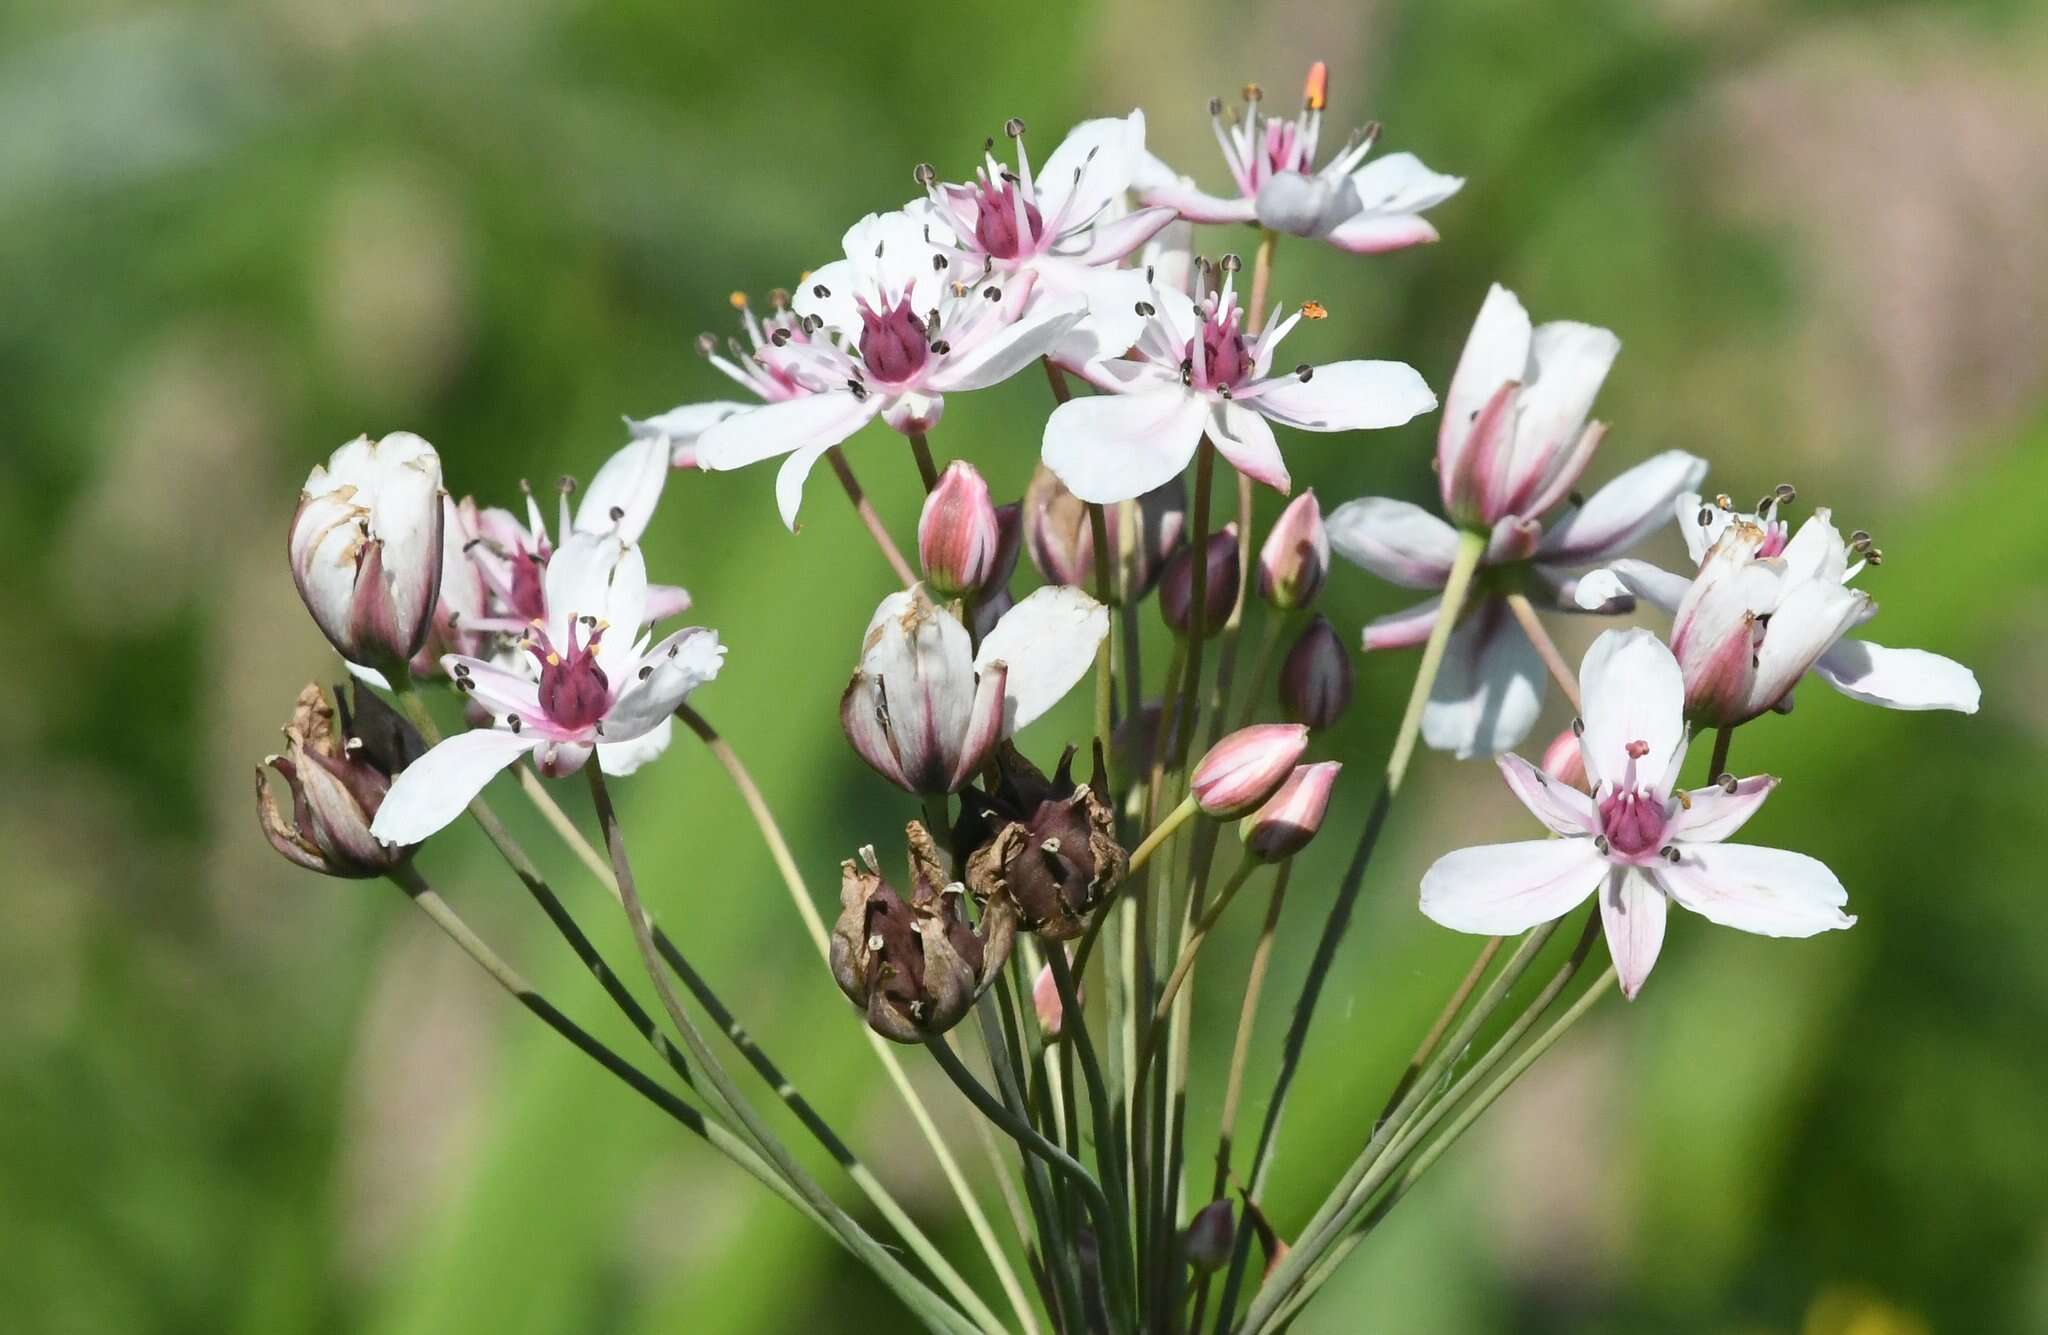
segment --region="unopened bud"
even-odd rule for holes
[[[1285,718],[1321,731],[1333,727],[1348,707],[1353,693],[1353,669],[1347,650],[1327,618],[1318,614],[1297,639],[1282,664],[1277,691]]]
[[[1323,586],[1330,565],[1330,546],[1324,520],[1313,489],[1306,490],[1288,505],[1274,525],[1260,551],[1257,572],[1257,593],[1274,607],[1288,611],[1312,604]]]
[[[1063,1034],[1063,1002],[1050,965],[1044,965],[1038,972],[1032,990],[1033,1005],[1043,1036],[1049,1040],[1058,1040]],[[1084,996],[1077,981],[1076,1001],[1083,1004]],[[1054,944],[1048,948],[1061,949],[1060,945]]]
[[[1188,1264],[1202,1273],[1213,1273],[1228,1264],[1233,1248],[1235,1230],[1233,1207],[1228,1199],[1219,1199],[1206,1206],[1196,1214],[1183,1234],[1183,1249]]]
[[[444,517],[441,464],[432,446],[416,435],[399,431],[373,442],[366,435],[344,445],[309,475],[290,528],[289,551],[293,577],[307,609],[335,648],[349,661],[398,674],[426,642],[441,583]]]
[[[1249,854],[1264,861],[1278,862],[1296,854],[1313,839],[1325,817],[1334,783],[1343,766],[1337,761],[1297,766],[1274,794],[1252,814],[1241,821],[1241,836]]]
[[[1228,818],[1248,813],[1273,794],[1292,772],[1307,748],[1308,729],[1298,724],[1262,724],[1245,727],[1221,739],[1198,763],[1191,780],[1191,790],[1202,810],[1212,816]]]
[[[294,864],[328,875],[346,878],[366,878],[385,874],[411,857],[412,847],[383,843],[370,834],[371,825],[396,773],[424,751],[417,733],[370,692],[356,688],[357,713],[338,715],[317,686],[309,684],[300,692],[291,721],[283,728],[287,749],[264,762],[282,777],[293,801],[290,821],[282,815],[260,765],[256,771],[256,793],[260,824],[275,849]]]
[[[991,580],[1000,555],[1001,535],[998,516],[985,480],[969,462],[956,461],[948,465],[925,502],[918,526],[919,559],[928,585],[943,598],[963,597],[975,592]]]
[[[1201,633],[1205,639],[1222,629],[1237,601],[1239,590],[1237,526],[1233,523],[1209,537],[1206,547],[1206,570]],[[1183,549],[1169,562],[1160,582],[1159,599],[1162,618],[1179,635],[1190,633],[1193,572],[1192,549]]]
[[[1584,792],[1591,792],[1576,727],[1567,727],[1558,733],[1546,748],[1541,759],[1541,769],[1553,779]]]
[[[1183,542],[1186,505],[1185,483],[1178,477],[1131,503],[1104,505],[1104,521],[1112,556],[1110,603],[1141,599],[1155,585],[1168,558]],[[1048,581],[1097,593],[1092,523],[1085,503],[1073,496],[1050,470],[1040,465],[1023,501],[1023,539],[1034,565]],[[1135,531],[1126,534],[1124,522],[1127,516],[1135,521]]]

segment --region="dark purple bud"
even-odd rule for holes
[[[1232,523],[1208,538],[1204,605],[1201,630],[1205,638],[1222,629],[1237,601],[1239,590],[1239,554],[1236,525]],[[1159,584],[1160,611],[1167,625],[1178,634],[1188,634],[1191,622],[1190,607],[1193,577],[1191,553],[1184,548],[1168,564]]]
[[[1353,669],[1347,650],[1327,619],[1318,614],[1296,641],[1282,664],[1278,688],[1283,714],[1289,720],[1319,730],[1334,726],[1347,708],[1353,693]]]

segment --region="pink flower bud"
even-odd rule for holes
[[[1204,1273],[1213,1273],[1228,1263],[1233,1249],[1235,1228],[1232,1203],[1227,1199],[1219,1199],[1206,1206],[1196,1214],[1183,1234],[1183,1247],[1188,1264]]]
[[[1261,549],[1258,562],[1257,589],[1261,597],[1278,609],[1291,610],[1311,605],[1324,585],[1330,562],[1330,544],[1318,502],[1311,488],[1290,503],[1276,522]]]
[[[1327,619],[1318,614],[1297,640],[1282,663],[1278,688],[1283,714],[1290,720],[1321,731],[1334,725],[1348,707],[1353,693],[1353,670],[1347,650]]]
[[[418,436],[400,431],[373,443],[365,435],[343,446],[309,475],[290,528],[289,551],[294,581],[311,615],[335,648],[349,661],[399,674],[426,641],[438,600],[442,575],[444,528],[441,466],[434,449]]]
[[[1061,1038],[1063,1027],[1063,1004],[1055,979],[1049,965],[1041,966],[1034,982],[1032,993],[1033,1005],[1043,1034],[1049,1041]],[[1077,982],[1076,1002],[1085,1004],[1085,993]],[[1049,948],[1060,949],[1056,943]]]
[[[1558,733],[1546,748],[1541,759],[1541,770],[1565,785],[1590,793],[1590,788],[1580,748],[1578,732],[1572,727],[1568,727]]]
[[[1128,536],[1124,531],[1125,505],[1115,504],[1104,506],[1105,525],[1112,552],[1111,604],[1144,597],[1156,583],[1167,559],[1183,541],[1186,505],[1186,487],[1179,477],[1140,498],[1129,507],[1136,528]],[[1032,562],[1049,582],[1083,589],[1093,595],[1097,590],[1092,526],[1085,504],[1071,494],[1051,471],[1040,464],[1023,502],[1023,535]]]
[[[1201,631],[1205,638],[1222,629],[1236,603],[1239,590],[1239,554],[1236,524],[1232,523],[1208,538],[1204,612]],[[1177,634],[1189,633],[1193,574],[1191,549],[1182,549],[1168,564],[1159,586],[1159,600],[1162,617]]]
[[[1297,766],[1279,788],[1258,810],[1243,820],[1241,832],[1246,848],[1252,855],[1266,861],[1281,861],[1296,854],[1312,840],[1324,819],[1334,784],[1342,766],[1336,761]]]
[[[1001,540],[999,520],[986,482],[972,464],[957,460],[946,467],[933,491],[927,496],[918,525],[918,552],[927,584],[941,596],[949,598],[971,595],[991,580],[1000,554]]]
[[[1243,728],[1221,739],[1198,763],[1191,780],[1191,790],[1203,812],[1216,817],[1238,817],[1258,806],[1286,780],[1307,748],[1308,729],[1298,724],[1262,724]]]

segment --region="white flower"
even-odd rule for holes
[[[294,581],[309,612],[335,648],[351,663],[396,670],[421,649],[430,630],[440,590],[445,521],[440,460],[431,446],[417,435],[397,431],[373,443],[366,435],[343,445],[309,475],[290,527],[289,552]]]
[[[1326,94],[1326,66],[1318,61],[1309,71],[1302,113],[1290,121],[1263,115],[1257,86],[1247,87],[1244,117],[1225,119],[1221,98],[1210,100],[1211,122],[1237,191],[1233,197],[1211,196],[1149,154],[1136,172],[1136,193],[1144,204],[1171,207],[1188,220],[1206,223],[1248,222],[1285,233],[1324,240],[1352,253],[1379,253],[1437,240],[1437,231],[1419,215],[1455,194],[1465,182],[1430,170],[1410,153],[1393,154],[1365,163],[1379,132],[1375,124],[1356,132],[1341,151],[1320,169],[1314,167]]]
[[[866,216],[844,235],[845,257],[812,273],[795,299],[795,310],[812,328],[835,331],[845,342],[787,343],[789,374],[812,392],[726,418],[698,437],[697,457],[702,468],[726,471],[776,456],[788,456],[777,478],[777,502],[785,523],[794,529],[804,481],[822,454],[878,416],[905,434],[925,432],[940,419],[945,393],[996,384],[1049,352],[1084,313],[1080,301],[1035,292],[1035,274],[1026,270],[1008,281],[978,272],[956,273],[953,250],[927,239],[925,225],[905,212]]]
[[[860,661],[841,700],[842,725],[852,746],[883,778],[910,792],[934,797],[959,790],[985,765],[996,744],[1045,713],[1087,673],[1108,627],[1107,610],[1078,590],[1056,586],[1038,589],[1002,615],[975,651],[967,631],[951,613],[931,602],[921,586],[889,595],[878,608],[866,632]]]
[[[907,211],[936,225],[930,239],[951,245],[956,253],[949,273],[972,278],[977,273],[997,275],[1007,284],[1028,271],[1040,294],[1071,295],[1085,301],[1089,314],[1059,351],[1061,359],[1081,363],[1098,356],[1119,354],[1137,340],[1141,322],[1135,306],[1148,297],[1145,274],[1115,266],[1176,219],[1172,208],[1126,209],[1122,201],[1136,165],[1144,155],[1145,120],[1140,110],[1125,117],[1090,120],[1074,127],[1035,174],[1025,147],[1023,122],[1012,119],[1004,128],[1016,144],[1017,165],[1014,173],[995,160],[992,141],[973,183],[941,183],[929,166],[918,169],[929,199],[911,204]]]
[[[1877,613],[1876,602],[1850,584],[1875,557],[1866,533],[1845,543],[1826,508],[1818,509],[1793,534],[1778,512],[1791,493],[1784,489],[1748,515],[1735,513],[1724,497],[1711,504],[1691,492],[1678,498],[1674,507],[1698,571],[1690,581],[1641,561],[1621,560],[1582,579],[1575,594],[1581,602],[1634,594],[1674,615],[1670,643],[1684,671],[1687,715],[1703,725],[1731,726],[1790,705],[1794,689],[1809,670],[1847,696],[1893,709],[1977,711],[1981,692],[1972,670],[1945,657],[1920,650],[1892,648],[1844,636]]]
[[[651,645],[641,630],[648,622],[648,587],[642,555],[615,536],[576,532],[548,560],[545,578],[546,613],[520,645],[534,660],[531,674],[460,655],[446,656],[442,665],[461,690],[494,716],[494,725],[449,737],[399,774],[376,816],[372,832],[389,843],[417,843],[452,821],[496,773],[531,753],[542,772],[558,777],[581,768],[595,749],[607,773],[627,774],[663,749],[673,713],[696,687],[716,677],[725,653],[714,631],[693,626]]]
[[[1436,407],[1435,396],[1414,369],[1400,362],[1353,360],[1271,374],[1276,348],[1302,317],[1299,312],[1279,321],[1277,307],[1265,331],[1248,341],[1232,275],[1226,271],[1220,292],[1198,285],[1196,298],[1156,286],[1140,310],[1146,319],[1133,357],[1096,362],[1091,379],[1108,393],[1073,399],[1050,414],[1043,435],[1043,459],[1069,490],[1086,502],[1107,504],[1136,498],[1168,482],[1185,470],[1204,434],[1240,473],[1286,493],[1292,484],[1269,422],[1320,432],[1394,427]]]
[[[697,348],[710,364],[762,402],[773,403],[806,396],[815,390],[794,374],[794,366],[815,335],[811,325],[790,310],[786,291],[771,292],[769,316],[757,317],[743,293],[733,292],[731,300],[740,317],[747,345],[729,337],[722,352],[717,337],[707,333],[698,337]],[[717,400],[685,404],[649,419],[624,419],[634,440],[667,439],[672,467],[699,468],[698,441],[715,424],[757,405],[746,402]],[[800,351],[786,351],[793,343]]]
[[[1607,940],[1625,995],[1634,997],[1654,965],[1663,941],[1668,902],[1672,901],[1716,923],[1767,936],[1802,937],[1853,925],[1842,884],[1824,864],[1803,854],[1725,842],[1760,806],[1777,781],[1764,775],[1681,793],[1675,786],[1686,751],[1682,675],[1672,654],[1647,630],[1607,631],[1596,640],[1583,662],[1584,724],[1579,743],[1592,795],[1553,779],[1515,754],[1498,761],[1513,794],[1559,838],[1475,847],[1441,857],[1422,878],[1421,909],[1431,919],[1454,930],[1508,936],[1562,916],[1597,890]]]

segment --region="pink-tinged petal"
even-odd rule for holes
[[[966,786],[988,762],[996,746],[1006,734],[1005,719],[1007,708],[1006,692],[1008,673],[1007,665],[998,660],[979,670],[967,729],[950,777],[949,790],[956,791]]]
[[[726,651],[715,631],[693,626],[676,632],[646,651],[618,689],[618,696],[603,720],[603,737],[609,742],[622,742],[649,732],[674,713],[694,690],[715,678],[720,671]]]
[[[1374,619],[1363,628],[1362,646],[1365,651],[1419,647],[1425,643],[1440,613],[1441,598],[1432,598],[1411,608]]]
[[[1176,219],[1177,215],[1173,209],[1166,207],[1151,207],[1139,209],[1119,219],[1099,223],[1090,230],[1088,249],[1077,258],[1090,265],[1105,265],[1120,261],[1143,246]]]
[[[1586,653],[1580,673],[1585,729],[1582,740],[1590,776],[1609,785],[1620,781],[1629,766],[1632,745],[1640,742],[1648,748],[1634,757],[1640,782],[1651,784],[1667,770],[1673,757],[1687,740],[1682,717],[1686,685],[1671,651],[1649,630],[1636,628],[1603,632]]]
[[[1651,971],[1662,949],[1668,913],[1668,899],[1662,888],[1634,866],[1613,868],[1599,897],[1605,935],[1623,993],[1633,1001]]]
[[[964,627],[947,610],[935,606],[920,586],[885,597],[871,621],[855,680],[842,702],[842,720],[857,749],[888,778],[891,768],[901,771],[907,790],[929,795],[947,792],[972,721],[977,684],[969,637]],[[875,762],[865,739],[871,723],[880,726],[882,746],[894,750],[895,767]]]
[[[1498,284],[1492,285],[1467,341],[1445,396],[1445,409],[1440,428],[1438,451],[1440,477],[1446,482],[1457,475],[1474,421],[1506,382],[1521,382],[1528,373],[1532,327],[1526,312],[1514,294]]]
[[[1541,536],[1541,525],[1536,521],[1511,514],[1504,516],[1494,523],[1481,562],[1482,567],[1515,564],[1525,560],[1534,554]]]
[[[1371,497],[1344,503],[1329,515],[1326,522],[1332,550],[1380,577],[1403,587],[1426,589],[1441,588],[1456,557],[1458,533],[1442,519],[1409,502]]]
[[[1308,380],[1293,372],[1260,383],[1246,400],[1266,417],[1303,430],[1326,431],[1382,429],[1401,425],[1437,407],[1436,397],[1418,372],[1404,363],[1392,361],[1351,360],[1313,367]]]
[[[611,456],[589,483],[578,506],[572,528],[585,532],[614,533],[627,543],[637,543],[651,520],[670,469],[670,448],[659,437],[633,441]]]
[[[1447,512],[1466,524],[1481,525],[1509,516],[1509,467],[1515,445],[1516,402],[1522,385],[1520,381],[1506,381],[1474,412],[1465,430],[1463,444],[1455,460],[1447,465],[1439,452],[1439,493]]]
[[[1672,815],[1669,831],[1673,838],[1691,843],[1717,843],[1731,837],[1759,809],[1779,780],[1771,776],[1753,776],[1737,781],[1732,793],[1717,784],[1687,792]]]
[[[1529,479],[1548,479],[1559,474],[1561,461],[1580,439],[1594,400],[1620,351],[1620,341],[1611,331],[1575,321],[1556,321],[1534,328],[1529,349],[1536,375],[1526,380],[1517,405],[1515,466],[1516,491],[1533,493],[1542,488],[1529,486]],[[1567,491],[1575,477],[1563,479]]]
[[[1573,590],[1573,600],[1584,611],[1605,611],[1619,600],[1639,598],[1668,613],[1675,613],[1692,585],[1690,580],[1638,560],[1621,559],[1600,570],[1592,571],[1577,580]]]
[[[1207,400],[1178,386],[1156,382],[1130,392],[1077,398],[1056,408],[1048,417],[1043,434],[1043,459],[1070,491],[1084,501],[1105,504],[1134,499],[1174,479],[1193,457],[1209,413]]]
[[[1052,707],[1094,666],[1096,650],[1109,631],[1108,610],[1077,588],[1050,586],[1035,590],[1008,611],[982,643],[974,659],[977,671],[985,673],[995,662],[1007,665],[1004,730],[1006,736],[1036,720]]]
[[[1864,619],[1870,600],[1865,593],[1825,580],[1809,580],[1792,587],[1778,603],[1755,659],[1755,672],[1748,703],[1750,717],[1776,705],[1838,640]]]
[[[1290,490],[1291,480],[1271,428],[1259,413],[1233,402],[1224,401],[1211,405],[1207,430],[1216,450],[1242,474],[1285,494]]]
[[[1627,470],[1594,493],[1583,506],[1551,524],[1538,551],[1542,561],[1568,566],[1611,561],[1668,522],[1675,499],[1696,487],[1707,472],[1707,461],[1681,451],[1666,451]]]
[[[1973,671],[1958,662],[1926,651],[1892,648],[1856,639],[1843,639],[1821,656],[1813,670],[1837,690],[1851,698],[1898,710],[1952,710],[1974,714],[1979,708],[1981,692]]]
[[[1489,935],[1514,935],[1563,916],[1589,896],[1601,882],[1607,864],[1589,839],[1547,839],[1464,848],[1438,859],[1423,876],[1419,906],[1426,917],[1452,930]]]
[[[692,599],[687,590],[679,586],[660,584],[649,584],[646,595],[645,622],[650,625],[681,614],[692,606]]]
[[[712,471],[726,471],[803,449],[821,450],[845,440],[880,410],[880,395],[857,396],[850,390],[834,390],[762,406],[730,417],[705,431],[698,441],[699,466]]]
[[[888,782],[905,791],[916,791],[890,738],[889,722],[880,682],[857,668],[842,695],[840,710],[843,731],[858,755]]]
[[[1608,430],[1607,424],[1595,421],[1586,424],[1573,442],[1560,452],[1547,478],[1536,476],[1526,480],[1525,486],[1537,489],[1518,500],[1514,509],[1529,516],[1544,516],[1572,495],[1574,487],[1603,441]]]
[[[1355,254],[1382,254],[1437,241],[1440,235],[1434,226],[1417,214],[1396,214],[1386,215],[1363,213],[1353,216],[1329,231],[1323,238],[1340,249]]]
[[[1451,752],[1461,759],[1505,751],[1524,741],[1539,715],[1547,686],[1547,675],[1538,654],[1501,599],[1490,597],[1466,615],[1451,635],[1439,675],[1423,714],[1421,731],[1424,742],[1433,749]]]
[[[1079,296],[1063,297],[1048,293],[1033,303],[1033,312],[946,356],[928,378],[930,388],[942,392],[983,388],[1003,381],[1049,353],[1086,313],[1085,303]]]
[[[1196,188],[1188,178],[1173,178],[1169,175],[1168,179],[1151,181],[1138,185],[1135,192],[1143,205],[1169,208],[1187,221],[1206,224],[1249,223],[1256,221],[1256,206],[1253,200],[1240,196],[1225,198],[1208,194]]]
[[[673,737],[673,715],[665,716],[650,730],[628,740],[598,743],[594,749],[601,770],[607,777],[623,777],[630,776],[665,752]]]
[[[1600,831],[1601,822],[1597,807],[1586,793],[1552,777],[1517,755],[1505,752],[1495,758],[1511,791],[1533,815],[1555,833],[1564,836],[1592,835]]]
[[[372,834],[387,843],[402,845],[417,844],[455,820],[492,777],[544,741],[540,736],[497,729],[475,729],[447,738],[398,774],[372,822]]]
[[[538,684],[532,677],[512,671],[478,658],[451,654],[443,657],[441,663],[443,670],[459,691],[498,719],[513,714],[530,721],[543,715],[538,696]]]
[[[1718,924],[1761,935],[1797,939],[1852,926],[1857,919],[1842,910],[1848,899],[1846,888],[1825,864],[1804,854],[1750,845],[1716,844],[1684,847],[1678,863],[1659,862],[1649,869],[1680,905]]]

